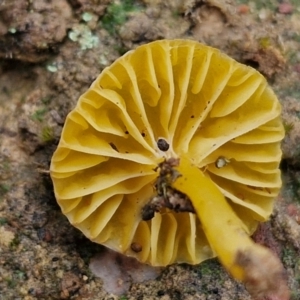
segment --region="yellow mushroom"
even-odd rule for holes
[[[51,175],[57,200],[66,217],[91,240],[155,266],[163,266],[177,262],[195,264],[217,255],[226,268],[237,278],[246,282],[250,259],[262,259],[269,251],[254,244],[249,237],[254,231],[258,223],[268,219],[272,211],[274,200],[281,186],[279,164],[281,157],[280,142],[285,134],[280,117],[280,104],[263,76],[253,69],[239,63],[213,48],[188,40],[161,40],[142,46],[124,55],[103,71],[87,91],[80,98],[76,107],[67,117],[60,142],[51,162]],[[281,264],[274,258],[277,267]]]

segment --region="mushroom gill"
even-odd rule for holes
[[[223,259],[219,249],[226,241],[217,241],[217,234],[227,229],[231,217],[235,219],[240,232],[248,238],[254,231],[258,223],[267,220],[272,211],[274,200],[281,186],[279,164],[281,157],[280,142],[285,134],[280,117],[281,108],[278,100],[262,75],[252,68],[241,64],[215,49],[190,40],[161,40],[141,46],[118,59],[101,73],[88,90],[81,96],[75,109],[68,115],[57,150],[53,156],[50,169],[57,201],[70,222],[93,241],[152,265],[163,266],[177,262],[195,264],[218,255],[229,270],[235,259]],[[208,203],[207,216],[202,216]]]

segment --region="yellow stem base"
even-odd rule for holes
[[[179,167],[173,168],[182,175],[173,182],[172,187],[187,195],[189,197],[200,220],[207,238],[211,246],[226,269],[237,279],[245,283],[249,291],[256,297],[272,295],[279,296],[281,300],[289,299],[289,293],[284,279],[283,278],[284,270],[280,261],[270,250],[254,243],[247,234],[247,229],[243,223],[235,213],[223,195],[214,183],[208,178],[195,166],[186,157],[180,159]]]

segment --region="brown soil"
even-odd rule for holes
[[[300,154],[300,101],[299,79],[300,75],[300,6],[297,1],[283,1],[159,0],[42,0],[28,1],[18,0],[0,1],[0,300],[71,299],[155,299],[246,300],[251,298],[244,287],[231,278],[215,259],[196,266],[175,265],[165,268],[158,279],[140,283],[132,283],[127,293],[122,296],[116,296],[105,291],[101,280],[93,275],[89,269],[90,258],[102,251],[102,247],[91,242],[69,224],[56,203],[50,178],[48,172],[51,156],[57,145],[66,115],[74,106],[80,94],[87,89],[97,75],[123,53],[141,44],[164,38],[183,38],[194,39],[219,49],[241,62],[255,67],[266,76],[282,103],[286,137],[283,143],[283,187],[271,220],[262,226],[255,236],[256,241],[268,246],[280,257],[286,269],[292,300],[300,299],[300,182],[299,178]]]

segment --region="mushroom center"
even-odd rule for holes
[[[179,166],[180,158],[169,158],[160,163],[156,169],[159,174],[155,183],[155,187],[156,193],[142,209],[142,219],[145,221],[149,220],[153,218],[156,212],[161,212],[163,208],[167,208],[173,210],[178,213],[179,212],[188,212],[195,213],[195,210],[191,201],[188,196],[172,187],[173,182],[182,175],[177,171],[173,168]]]

